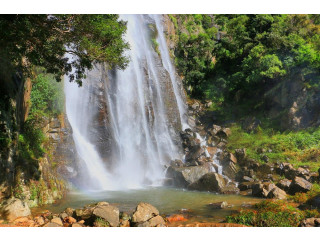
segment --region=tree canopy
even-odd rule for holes
[[[278,15],[262,14],[260,15],[216,15],[215,20],[219,25],[222,36],[220,40],[215,44],[214,54],[218,63],[215,66],[215,79],[219,79],[223,81],[225,86],[224,92],[228,98],[240,90],[244,92],[248,90],[257,89],[267,84],[271,85],[283,79],[293,73],[302,73],[307,79],[310,74],[319,76],[320,58],[319,38],[320,34],[319,15]]]
[[[200,98],[208,97],[233,101],[235,96],[241,92],[242,99],[253,96],[252,92],[257,92],[257,96],[262,96],[267,87],[271,87],[294,74],[301,74],[310,86],[318,86],[320,79],[320,15],[259,14],[205,15],[169,15],[177,31],[177,45],[175,52],[177,69],[183,77],[187,92],[191,97]]]
[[[69,15],[0,15],[0,29],[1,33],[0,44],[0,57],[10,62],[20,71],[27,75],[32,73],[30,66],[37,66],[44,67],[48,73],[53,74],[59,82],[62,75],[68,74],[70,81],[77,81],[81,86],[81,79],[85,77],[85,70],[93,68],[93,62],[107,62],[111,68],[124,68],[128,62],[127,58],[123,54],[124,50],[128,48],[128,44],[122,40],[122,36],[126,30],[126,22],[118,20],[118,15],[79,15],[73,14]]]

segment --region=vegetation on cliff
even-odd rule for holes
[[[203,117],[209,119],[206,124],[210,127],[212,123],[231,127],[232,132],[227,147],[233,154],[235,149],[246,148],[248,157],[261,163],[291,162],[295,167],[307,165],[315,172],[319,167],[319,116],[320,48],[320,20],[319,15],[260,14],[242,15],[199,15],[168,15],[176,32],[173,36],[168,36],[169,40],[175,43],[173,49],[177,69],[183,79],[187,94],[192,99],[198,99],[206,103],[210,103],[210,107],[203,111]]]
[[[301,74],[308,88],[317,87],[320,76],[319,70],[320,62],[320,47],[319,43],[320,23],[319,15],[277,15],[269,14],[247,15],[169,15],[176,29],[177,33],[172,40],[176,41],[175,55],[177,68],[183,76],[187,91],[191,97],[201,98],[210,96],[216,99],[228,100],[233,101],[237,99],[243,101],[254,98],[259,98],[278,82],[297,74]]]

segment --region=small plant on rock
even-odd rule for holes
[[[94,223],[94,226],[97,227],[110,227],[110,226],[109,222],[101,218],[97,218]]]

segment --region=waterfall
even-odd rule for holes
[[[182,158],[179,134],[180,128],[186,128],[186,108],[174,69],[171,62],[159,16],[135,15],[121,15],[122,19],[128,22],[125,40],[129,42],[131,48],[126,53],[131,62],[125,70],[108,71],[105,75],[103,66],[98,66],[87,74],[87,79],[83,80],[83,85],[80,89],[76,84],[65,81],[66,105],[68,118],[73,131],[73,136],[81,164],[85,169],[86,182],[89,188],[100,189],[123,189],[138,188],[148,185],[160,185],[165,175],[165,165],[172,160]],[[158,31],[157,40],[159,47],[158,53],[152,45],[151,36],[154,29]],[[96,124],[92,123],[97,116],[102,116],[100,112],[107,112],[103,120]],[[110,144],[101,145],[105,138]],[[150,26],[156,26],[153,30]]]
[[[66,109],[66,113],[73,132],[73,138],[79,159],[81,171],[85,172],[83,175],[83,181],[81,181],[80,185],[92,190],[103,190],[112,189],[110,178],[111,177],[105,166],[94,145],[89,141],[89,122],[91,121],[94,114],[94,110],[92,106],[91,83],[83,80],[83,87],[78,87],[77,83],[70,83],[67,79],[65,82]]]
[[[187,115],[186,111],[187,107],[181,95],[181,90],[179,90],[179,87],[176,80],[176,73],[170,57],[164,34],[163,26],[160,19],[159,15],[152,15],[152,17],[155,21],[157,29],[158,35],[157,39],[158,41],[162,60],[164,68],[168,71],[176,99],[179,112],[179,115],[181,120],[182,130],[184,130],[188,128],[190,128],[187,122]]]

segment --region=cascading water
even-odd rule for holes
[[[110,175],[106,169],[106,168],[94,145],[89,141],[89,122],[91,121],[94,114],[94,110],[91,106],[92,102],[91,86],[90,82],[83,81],[83,87],[78,87],[78,84],[68,82],[66,79],[65,84],[66,106],[66,111],[70,125],[71,125],[73,133],[73,138],[80,162],[80,168],[84,173],[85,177],[84,181],[80,183],[81,186],[93,190],[105,190],[113,188],[110,181]]]
[[[164,34],[163,25],[161,24],[161,20],[159,16],[160,15],[151,15],[154,20],[157,28],[158,36],[157,41],[158,41],[162,60],[164,68],[168,71],[177,103],[179,113],[181,121],[182,129],[183,130],[190,128],[187,122],[187,115],[186,110],[187,108],[185,103],[181,95],[181,90],[179,90],[179,87],[176,80],[176,75],[174,67],[172,63],[166,42],[166,40]]]
[[[123,71],[117,71],[110,78],[107,89],[108,105],[111,118],[113,134],[118,152],[117,153],[117,162],[114,172],[121,186],[134,187],[141,186],[145,183],[153,184],[159,184],[164,177],[164,170],[163,165],[169,161],[180,157],[178,148],[173,136],[175,132],[174,128],[168,117],[168,104],[176,105],[176,102],[168,102],[167,96],[172,87],[167,85],[176,80],[170,78],[163,67],[158,55],[151,46],[150,33],[147,16],[137,15],[125,15],[121,17],[128,22],[126,40],[129,42],[131,49],[128,53],[131,61],[128,67]],[[174,91],[172,95],[176,95]]]
[[[92,122],[102,108],[99,103],[99,109],[95,108],[93,104],[97,97],[93,93],[96,89],[93,82],[93,76],[89,73],[81,89],[74,83],[66,82],[65,86],[67,115],[73,130],[73,136],[79,157],[87,175],[86,180],[89,189],[113,189],[139,188],[145,185],[159,185],[165,174],[164,165],[172,160],[181,158],[180,140],[177,133],[181,130],[181,125],[186,129],[186,106],[183,101],[181,89],[179,87],[164,38],[162,25],[158,16],[135,15],[122,15],[122,19],[128,21],[125,40],[129,42],[131,49],[126,53],[130,60],[129,66],[123,71],[119,70],[110,72],[106,76],[102,76],[103,81],[98,82],[104,91],[98,93],[105,99],[107,116],[108,119],[103,121],[109,134],[106,138],[111,139],[112,144],[108,147],[96,148],[92,135]],[[153,48],[151,42],[152,29],[150,29],[150,24],[157,27],[160,55]],[[93,71],[101,73],[103,67],[97,67]]]

